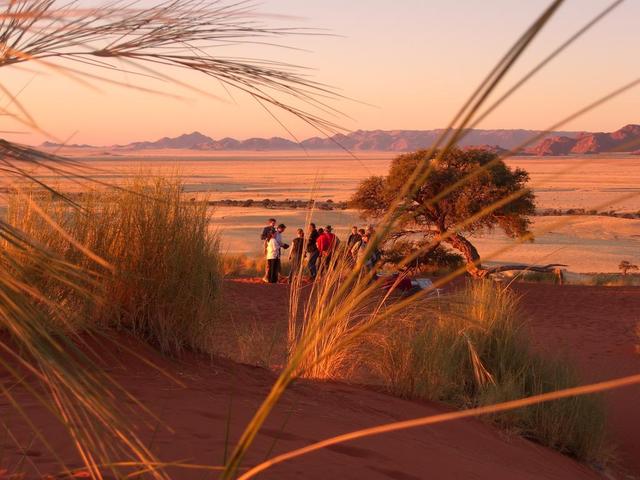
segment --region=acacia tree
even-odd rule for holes
[[[627,275],[629,271],[638,270],[640,270],[639,269],[638,265],[633,264],[629,261],[628,260],[625,260],[621,261],[618,268],[621,270],[623,275]]]
[[[372,176],[362,182],[351,200],[351,205],[360,210],[362,217],[367,219],[380,217],[398,200],[397,195],[420,163],[428,162],[429,174],[419,189],[406,198],[400,199],[403,213],[392,235],[396,238],[419,235],[430,240],[429,249],[435,249],[443,242],[462,253],[466,260],[468,271],[475,276],[482,277],[489,273],[519,268],[524,266],[501,267],[497,269],[483,269],[480,263],[480,256],[476,248],[465,235],[500,227],[508,236],[515,237],[527,234],[530,223],[528,216],[535,212],[534,194],[526,188],[529,176],[525,170],[519,168],[511,169],[493,153],[483,150],[467,150],[453,149],[438,158],[438,151],[431,154],[426,150],[401,155],[394,159],[387,176]],[[551,268],[547,267],[525,267],[534,270]]]

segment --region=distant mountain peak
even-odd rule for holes
[[[588,154],[595,154],[611,152],[617,152],[621,153],[626,152],[631,153],[637,151],[640,146],[640,125],[633,124],[629,124],[613,132],[608,133],[602,132],[588,133],[590,132],[582,132],[578,135],[572,138],[564,136],[558,136],[547,138],[534,147],[528,150],[529,153],[542,156],[553,155]]]
[[[338,133],[330,137],[310,137],[298,143],[291,140],[276,136],[269,138],[254,137],[243,140],[227,137],[217,140],[198,131],[182,134],[175,137],[164,137],[154,141],[143,141],[109,147],[92,147],[88,145],[65,145],[69,148],[100,148],[124,151],[175,149],[206,151],[244,151],[321,150],[333,151],[345,148],[354,151],[377,151],[400,152],[414,151],[432,146],[442,133],[444,129],[424,130],[358,130],[348,133]],[[539,143],[524,153],[532,155],[559,155],[593,153],[612,151],[636,151],[640,149],[640,125],[629,124],[612,133],[602,133],[560,131],[547,133]],[[495,129],[489,130],[469,129],[459,144],[461,148],[482,148],[501,153],[518,146],[543,132],[523,129]],[[42,148],[58,148],[62,146],[51,142],[43,142]]]
[[[183,134],[176,138],[187,139],[191,139],[208,140],[212,140],[211,138],[205,135],[198,131],[194,131],[192,132],[187,134],[187,133]]]

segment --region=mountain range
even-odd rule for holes
[[[121,145],[104,146],[78,145],[64,145],[65,148],[80,149],[96,148],[116,152],[129,152],[149,150],[180,149],[203,151],[260,151],[305,150],[339,150],[343,148],[355,151],[382,151],[399,152],[412,151],[431,146],[444,130],[359,130],[346,134],[336,134],[329,138],[311,137],[298,143],[279,137],[240,140],[228,137],[216,140],[199,132],[194,132],[176,137],[164,137],[156,141],[142,141]],[[630,152],[640,149],[640,125],[628,125],[617,131],[609,133],[599,133],[558,131],[545,134],[541,142],[522,153],[532,155],[558,155],[599,153],[619,151]],[[474,129],[469,131],[463,140],[458,144],[462,147],[479,147],[499,151],[515,148],[541,131],[519,129],[489,130]],[[44,142],[42,148],[61,148],[60,144]]]
[[[630,124],[616,131],[608,133],[601,132],[595,133],[584,132],[572,137],[572,136],[559,135],[546,138],[533,148],[529,149],[529,153],[540,156],[555,155],[584,154],[589,154],[623,152],[627,152],[635,154],[640,154],[640,125]]]

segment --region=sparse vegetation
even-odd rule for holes
[[[640,285],[640,276],[636,275],[606,274],[601,273],[597,274],[585,275],[577,281],[577,284],[603,286],[631,286]]]
[[[99,300],[98,305],[73,292],[60,277],[51,276],[32,253],[16,251],[11,244],[5,243],[4,248],[26,267],[19,280],[36,286],[48,295],[48,300],[63,304],[71,321],[66,324],[75,329],[106,327],[124,328],[166,352],[178,353],[185,347],[210,352],[212,330],[221,309],[221,286],[222,268],[218,237],[210,228],[206,205],[181,201],[181,183],[168,179],[145,180],[140,178],[124,190],[87,195],[78,208],[37,192],[17,196],[12,199],[8,212],[8,223],[69,263],[93,272],[93,281],[84,284]],[[87,251],[107,261],[109,266],[98,265],[87,255]]]
[[[355,349],[359,342],[357,332],[375,320],[375,302],[356,303],[343,287],[348,273],[353,267],[346,257],[346,250],[341,250],[332,258],[331,268],[321,267],[318,275],[313,283],[309,292],[303,292],[299,287],[300,279],[296,280],[291,296],[288,334],[290,355],[300,351],[304,352],[299,361],[297,375],[304,377],[324,380],[341,378],[345,378],[347,372],[352,368]],[[332,309],[327,311],[328,305],[332,305]]]
[[[230,319],[218,325],[217,331],[220,335],[220,341],[216,342],[215,354],[240,363],[259,366],[264,368],[271,369],[281,365],[286,357],[286,334],[284,325],[274,324],[266,325],[262,322],[257,321],[247,322],[245,318],[237,322]]]
[[[563,283],[570,285],[603,286],[615,287],[618,286],[640,286],[640,275],[634,274],[625,275],[616,273],[565,273],[563,276]],[[524,272],[516,277],[516,281],[538,283],[558,283],[558,277],[553,273],[529,272]],[[511,281],[510,277],[505,277],[505,281]]]
[[[376,372],[391,393],[407,397],[442,401],[464,408],[510,400],[578,385],[579,380],[574,369],[566,359],[555,358],[550,352],[541,353],[532,351],[515,295],[486,281],[472,283],[452,297],[415,305],[407,312],[380,325],[364,345],[361,360],[365,370]],[[503,428],[514,431],[583,460],[598,460],[602,458],[604,443],[604,410],[599,400],[592,397],[578,397],[493,416],[492,420]]]
[[[604,216],[617,218],[634,219],[640,219],[640,212],[617,212],[613,210],[605,211],[600,211],[591,209],[577,208],[570,208],[566,209],[558,208],[549,208],[536,211],[535,215],[542,216]]]
[[[244,254],[239,254],[235,255],[231,254],[222,255],[223,272],[226,277],[258,277],[264,274],[266,261],[263,255],[262,257],[251,256]]]
[[[281,200],[275,200],[266,198],[260,201],[255,201],[251,199],[245,200],[235,200],[231,199],[215,200],[207,202],[210,206],[235,207],[239,207],[248,208],[257,207],[281,210],[288,209],[306,209],[315,208],[319,210],[329,211],[338,210],[344,210],[348,208],[348,202],[335,202],[330,199],[325,201],[307,200],[293,200],[289,199]]]

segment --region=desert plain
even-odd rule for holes
[[[186,198],[217,200],[254,200],[257,206],[263,199],[286,200],[348,201],[361,180],[372,175],[384,175],[396,154],[392,152],[356,152],[352,154],[331,152],[208,152],[199,156],[192,151],[167,150],[138,152],[135,156],[113,155],[100,150],[80,153],[71,150],[59,152],[72,155],[89,177],[100,182],[125,185],[138,174],[179,176],[184,183]],[[506,236],[501,231],[485,232],[473,239],[484,261],[490,263],[567,264],[567,271],[579,273],[617,273],[620,261],[640,262],[640,219],[600,215],[543,215],[532,217],[534,240],[521,243]],[[507,160],[508,166],[524,168],[530,175],[530,185],[535,192],[538,211],[581,209],[589,211],[637,214],[640,210],[640,156],[606,155],[551,157],[513,157]],[[220,230],[225,253],[259,255],[261,248],[259,233],[266,219],[273,216],[289,227],[288,235],[293,237],[295,228],[305,226],[307,210],[216,206],[212,212],[212,228]],[[351,226],[365,224],[356,211],[335,209],[331,211],[314,210],[313,221],[319,225],[332,224],[339,235],[344,237]],[[62,190],[75,191],[101,186],[75,177],[62,177],[35,171],[37,179],[58,185]]]

